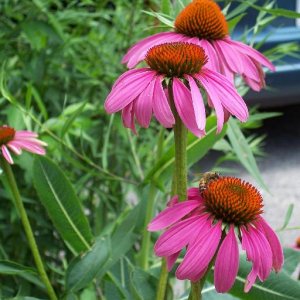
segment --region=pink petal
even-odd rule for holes
[[[265,82],[262,83],[251,79],[246,77],[243,77],[244,80],[247,85],[252,89],[257,92],[258,92],[265,86]]]
[[[105,108],[108,113],[114,113],[121,110],[125,107],[140,95],[149,84],[153,78],[157,74],[153,71],[145,72],[142,68],[141,71],[133,75],[129,74],[125,77],[114,87],[106,99],[105,104],[104,103]],[[131,71],[127,71],[127,73]]]
[[[167,269],[169,273],[172,269],[181,251],[178,251],[178,252],[166,257]]]
[[[241,53],[247,55],[258,62],[259,63],[267,67],[272,71],[275,71],[275,67],[265,56],[255,49],[243,43],[237,41],[231,40],[231,39],[227,37],[228,38],[223,39],[223,41],[233,47]]]
[[[145,57],[149,49],[154,46],[160,44],[168,42],[173,42],[180,41],[185,38],[184,37],[184,36],[178,33],[172,32],[163,32],[151,36],[144,39],[135,44],[125,55],[122,60],[122,63],[127,63],[127,68],[132,68],[136,66],[140,61],[144,60]]]
[[[150,68],[137,68],[139,69],[129,70],[127,71],[120,76],[119,76],[115,82],[112,87],[112,90],[117,87],[120,83],[126,84],[126,82],[134,80],[135,77],[139,78],[142,73],[148,74],[146,73],[153,72]]]
[[[159,238],[155,244],[154,249],[156,256],[169,256],[179,251],[185,247],[190,241],[195,239],[198,235],[199,231],[204,226],[207,216],[199,217],[201,216],[197,215],[178,222],[171,227],[162,234]]]
[[[163,78],[162,76],[157,76],[156,79],[153,95],[153,111],[156,118],[163,126],[167,128],[171,128],[174,125],[175,121],[173,114],[169,105],[169,103],[162,86],[162,82],[161,82]]]
[[[201,84],[206,91],[211,102],[216,112],[217,120],[217,132],[221,132],[224,122],[224,113],[222,105],[217,92],[214,85],[210,82],[209,78],[201,73],[202,74],[195,74],[194,77],[198,79]]]
[[[201,46],[205,51],[208,57],[208,61],[206,65],[204,66],[206,67],[213,70],[217,72],[221,72],[221,68],[218,54],[217,54],[215,49],[212,44],[208,41],[204,39],[200,40],[199,46]]]
[[[45,155],[46,152],[44,148],[38,143],[34,141],[30,141],[25,139],[23,140],[13,140],[8,143],[8,147],[12,147],[10,146],[22,149],[24,149],[29,152],[35,153],[41,155]]]
[[[204,131],[199,129],[196,122],[195,113],[192,100],[191,91],[182,83],[180,79],[176,78],[173,78],[173,84],[172,82],[174,100],[175,106],[178,113],[181,119],[184,124],[192,133],[198,137],[202,137],[204,135]]]
[[[213,44],[218,53],[222,58],[224,62],[226,62],[227,67],[233,72],[235,73],[242,74],[244,71],[244,64],[243,57],[239,54],[241,53],[234,48],[236,47],[233,47],[229,44],[227,43],[222,40],[216,40],[212,42],[214,43]]]
[[[233,285],[238,272],[239,264],[239,256],[238,245],[235,234],[233,225],[231,225],[229,231],[227,235],[222,243],[217,255],[214,272],[214,280],[216,291],[220,293],[224,293],[231,289]]]
[[[171,207],[169,207],[164,210],[155,217],[148,226],[148,231],[157,231],[165,228],[171,225],[179,220],[196,208],[199,206],[199,202],[195,200],[190,200],[192,201],[186,201],[178,203]]]
[[[155,83],[155,79],[153,79],[148,86],[141,94],[137,100],[135,102],[135,112],[136,118],[139,124],[143,127],[148,128],[149,126],[152,114],[152,110],[153,94]]]
[[[5,145],[2,145],[1,148],[3,156],[9,164],[13,164],[14,163],[9,151]]]
[[[34,132],[28,131],[16,131],[15,134],[15,138],[34,138],[38,137],[38,134]]]
[[[247,120],[249,115],[247,106],[242,98],[237,92],[233,85],[228,81],[226,77],[222,75],[206,68],[202,70],[203,76],[207,76],[212,86],[213,85],[216,92],[218,94],[222,104],[231,114],[236,116],[239,120],[243,121]]]
[[[273,230],[268,224],[261,216],[259,220],[259,221],[256,222],[257,227],[264,232],[265,235],[270,245],[272,252],[273,267],[276,272],[280,271],[283,265],[284,259],[283,250],[279,240],[276,234]]]
[[[179,266],[176,272],[176,277],[181,280],[186,279],[196,281],[200,279],[214,255],[220,241],[222,231],[221,226],[221,222],[218,223],[205,232],[201,230],[197,240],[193,244],[188,247],[186,254],[182,262]]]
[[[269,276],[272,266],[272,252],[269,244],[267,240],[261,232],[252,226],[248,226],[248,230],[243,226],[241,227],[242,237],[242,248],[246,251],[248,260],[252,261],[253,265],[252,264],[252,269],[247,278],[245,285],[245,291],[249,291],[255,281],[257,275],[261,281],[265,280]]]
[[[206,115],[204,103],[203,99],[198,86],[192,76],[186,75],[186,79],[188,80],[190,87],[192,99],[193,108],[197,125],[200,130],[205,131],[206,119]]]
[[[133,102],[129,104],[122,110],[122,119],[124,127],[129,128],[133,131],[134,134],[138,134],[136,132],[134,121]]]
[[[22,152],[21,148],[16,146],[16,145],[9,143],[7,143],[7,147],[11,150],[16,154],[18,155],[22,154]]]
[[[251,270],[246,279],[245,285],[244,288],[244,292],[247,293],[249,292],[255,282],[256,278],[258,274],[258,266],[253,265],[252,269]]]

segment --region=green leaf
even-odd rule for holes
[[[210,116],[207,120],[206,128],[207,134],[206,136],[200,139],[188,132],[187,151],[187,163],[188,167],[192,166],[195,163],[201,159],[212,147],[217,141],[224,137],[226,130],[227,126],[225,125],[221,133],[216,135],[216,117]],[[163,182],[165,179],[170,178],[173,169],[175,158],[175,151],[174,145],[163,154],[161,158],[147,174],[145,178],[146,182],[155,178],[157,182]]]
[[[33,168],[34,178],[34,184],[40,200],[45,207],[52,221],[64,240],[71,249],[72,250],[78,252],[88,250],[92,239],[92,234],[87,219],[84,214],[79,200],[76,195],[70,182],[58,166],[48,158],[39,156],[35,159]]]
[[[247,170],[265,190],[268,190],[260,174],[259,170],[257,166],[256,161],[249,145],[247,141],[239,127],[236,120],[231,117],[228,122],[228,127],[227,134],[232,146],[232,147],[236,154],[240,162]]]
[[[292,274],[300,263],[300,251],[295,249],[289,248],[285,248],[284,251],[284,265],[283,267],[285,272],[290,275]]]
[[[143,11],[144,13],[149,15],[152,16],[156,17],[157,19],[165,25],[169,27],[174,28],[174,22],[168,18],[171,18],[167,15],[162,13],[160,13],[149,11]]]
[[[286,213],[283,226],[280,229],[280,230],[284,230],[288,225],[292,215],[294,207],[294,204],[290,204]]]
[[[298,12],[284,9],[276,8],[268,8],[255,5],[247,1],[248,4],[252,7],[260,11],[263,11],[268,13],[274,16],[280,17],[293,18],[300,18],[300,13]]]
[[[244,300],[255,300],[259,299],[276,300],[298,300],[300,293],[300,283],[294,280],[282,271],[277,274],[276,275],[273,271],[270,275],[267,280],[262,283],[257,279],[256,283],[252,287],[248,293],[244,293],[243,290],[246,279],[245,279],[250,271],[252,265],[246,261],[245,255],[241,255],[240,264],[238,275],[235,282],[233,288],[228,292],[235,296],[239,297]]]
[[[6,260],[0,260],[0,274],[7,275],[19,276],[41,288],[44,288],[44,285],[40,280],[36,270],[32,268],[24,266],[14,262]]]
[[[229,294],[221,294],[216,292],[214,285],[208,285],[210,286],[205,286],[202,291],[202,296],[203,300],[217,300],[215,299],[222,300],[237,300],[241,298],[237,298]]]
[[[171,10],[171,5],[170,0],[162,0],[161,3],[161,12],[164,14],[169,15]]]
[[[104,265],[109,258],[110,250],[110,239],[106,237],[99,237],[95,243],[89,251],[78,257],[70,264],[66,274],[66,288],[68,292],[75,292],[80,290],[84,288],[89,285],[101,270]]]
[[[133,209],[126,216],[120,223],[117,220],[117,225],[111,237],[111,253],[109,258],[106,262],[101,271],[97,274],[97,278],[101,278],[117,261],[129,251],[136,240],[136,234],[133,232],[137,224],[136,224],[140,214],[141,202]]]
[[[150,300],[155,299],[156,293],[157,279],[152,275],[146,272],[141,269],[136,267],[137,268],[132,268],[131,279],[130,281],[135,293],[136,293],[137,297],[137,299],[142,300]]]

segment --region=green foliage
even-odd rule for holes
[[[25,153],[15,159],[14,171],[48,274],[60,299],[76,300],[111,299],[154,299],[158,282],[159,260],[153,256],[152,249],[156,236],[152,234],[149,261],[150,269],[144,270],[138,267],[150,186],[157,201],[155,208],[165,207],[171,187],[171,176],[174,160],[173,134],[171,130],[160,131],[159,125],[153,120],[149,129],[139,129],[137,137],[124,128],[119,114],[110,116],[105,113],[103,103],[114,81],[126,69],[120,62],[123,55],[133,43],[146,36],[161,30],[171,30],[175,15],[190,1],[129,1],[119,0],[115,1],[5,0],[0,2],[0,57],[2,64],[0,79],[0,102],[2,123],[21,129],[39,131],[40,138],[48,143],[47,157],[34,157]],[[10,198],[5,178],[1,175],[0,239],[0,299],[43,299],[47,297],[44,285],[37,274],[31,254],[16,211]],[[263,154],[262,147],[263,137],[254,135],[251,131],[261,126],[264,119],[279,116],[275,113],[259,113],[253,110],[249,121],[243,125],[232,119],[220,134],[216,135],[216,118],[212,114],[207,118],[206,137],[199,139],[189,133],[188,140],[188,164],[193,175],[193,165],[200,163],[212,149],[223,155],[216,163],[216,168],[222,168],[222,161],[235,160],[242,164],[259,184],[264,185],[254,157]],[[204,299],[280,299],[285,295],[293,300],[299,289],[298,283],[290,278],[299,260],[298,252],[288,248],[285,252],[286,264],[285,271],[279,275],[272,275],[265,284],[256,284],[252,292],[246,295],[241,292],[248,266],[241,262],[241,271],[231,295],[218,296],[211,285],[204,289]],[[250,6],[259,10],[258,22],[248,29],[243,38],[249,33],[257,34],[277,16],[300,17],[296,13],[282,10],[275,7],[273,2],[267,1],[264,7],[257,6],[257,1],[242,1],[232,10],[232,1],[223,1],[231,31],[240,22]],[[266,54],[273,60],[289,55],[297,57],[299,45],[290,43],[267,50]],[[280,231],[286,230],[292,211],[291,206]],[[172,290],[169,285],[167,299],[173,299]],[[162,149],[157,149],[158,140],[163,138]],[[241,85],[240,92],[245,93],[248,89]],[[187,294],[189,288],[184,288],[183,297]],[[173,284],[174,273],[170,277]]]

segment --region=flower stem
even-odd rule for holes
[[[175,124],[173,128],[174,132],[175,148],[175,165],[173,177],[172,188],[172,195],[178,195],[179,202],[186,200],[187,190],[187,160],[186,156],[187,136],[187,130],[182,122],[180,117],[177,112],[174,102],[174,100],[172,88],[172,84],[170,82],[168,89],[170,104],[173,114],[175,118]],[[158,291],[156,297],[157,300],[164,300],[165,298],[167,283],[168,274],[166,261],[164,258],[162,261],[161,272],[159,282]]]
[[[200,282],[191,282],[191,289],[190,294],[188,300],[200,300],[202,299],[201,292],[202,287],[199,285],[201,285]]]
[[[175,117],[174,133],[175,145],[175,175],[173,178],[174,182],[174,186],[176,190],[174,194],[177,194],[180,202],[186,200],[187,188],[187,159],[186,155],[187,139],[187,130],[180,118],[175,107],[173,96],[171,88],[169,88],[169,96],[173,113]]]
[[[20,195],[14,175],[12,171],[11,167],[6,160],[2,156],[2,164],[3,170],[7,178],[9,187],[10,187],[12,194],[14,198],[14,203],[20,215],[27,238],[30,247],[34,258],[37,269],[42,280],[46,287],[48,295],[51,300],[57,300],[57,297],[48,277],[45,270],[34,236],[27,214]]]

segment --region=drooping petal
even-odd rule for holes
[[[275,232],[274,231],[262,217],[260,217],[260,218],[256,223],[257,227],[264,232],[265,235],[270,245],[272,252],[272,259],[273,263],[272,265],[275,271],[278,272],[281,270],[284,260],[283,250],[279,240]]]
[[[155,79],[152,79],[152,80],[145,90],[143,91],[139,97],[135,102],[135,107],[134,105],[135,111],[135,115],[138,122],[142,127],[148,128],[149,126],[152,114],[153,100],[153,94],[155,83]]]
[[[167,269],[169,273],[172,269],[181,251],[178,251],[178,252],[166,257]]]
[[[175,121],[173,114],[170,107],[169,103],[162,86],[162,81],[163,77],[161,76],[157,76],[155,82],[154,90],[153,95],[153,111],[156,118],[164,127],[169,128],[170,128],[174,125]]]
[[[220,241],[222,229],[221,228],[221,221],[209,229],[205,231],[204,230],[200,231],[198,238],[194,242],[193,244],[188,247],[186,254],[182,262],[179,266],[176,272],[176,277],[181,280],[188,279],[192,281],[196,281],[200,279],[214,255]]]
[[[272,265],[272,252],[269,244],[267,240],[261,232],[249,225],[247,230],[244,226],[241,227],[242,237],[242,247],[246,252],[248,260],[252,261],[252,269],[247,278],[245,285],[245,291],[249,291],[254,283],[257,275],[261,281],[265,280],[269,275],[271,271]]]
[[[205,108],[202,96],[200,92],[199,88],[196,83],[192,76],[186,75],[186,79],[188,80],[190,86],[192,99],[192,102],[195,115],[196,122],[199,129],[205,132],[206,119],[206,115]]]
[[[141,94],[149,84],[153,78],[156,74],[154,71],[146,72],[142,70],[141,72],[138,72],[131,76],[124,77],[118,84],[110,93],[106,99],[104,106],[106,111],[109,113],[114,113],[124,108]],[[131,71],[127,71],[127,73]]]
[[[16,131],[15,134],[15,138],[19,139],[20,138],[34,138],[38,137],[38,134],[34,132],[30,131],[25,131],[19,130],[21,131]]]
[[[240,52],[246,55],[247,55],[258,62],[259,63],[267,67],[272,71],[275,71],[275,67],[265,56],[255,49],[241,42],[235,41],[231,39],[228,37],[226,37],[223,41],[233,47]]]
[[[9,151],[5,145],[2,145],[1,148],[3,157],[4,157],[9,164],[13,164],[14,163]]]
[[[201,217],[197,215],[178,222],[165,231],[159,238],[155,244],[154,249],[156,256],[169,256],[179,251],[185,247],[190,241],[195,239],[198,235],[199,231],[204,226],[207,216]]]
[[[181,80],[177,78],[173,78],[173,82],[172,84],[175,107],[182,121],[185,125],[192,133],[198,137],[202,137],[204,135],[204,131],[199,129],[196,122],[195,112],[193,106],[191,91],[183,84]]]
[[[215,49],[212,44],[208,41],[204,39],[201,39],[199,45],[199,46],[203,47],[204,50],[208,57],[208,61],[206,65],[206,67],[213,70],[217,72],[221,72],[222,69],[220,65],[219,58],[218,54],[217,54]]]
[[[45,150],[36,139],[36,141],[32,141],[25,139],[21,140],[14,139],[16,140],[9,141],[7,145],[9,148],[13,147],[16,151],[19,147],[19,149],[24,149],[29,152],[35,153],[41,155],[45,155],[46,151]]]
[[[225,62],[227,66],[231,71],[235,73],[242,74],[244,71],[244,65],[243,60],[239,52],[233,47],[226,43],[222,40],[216,40],[212,42],[218,54],[222,57],[223,62]]]
[[[169,42],[173,42],[180,41],[184,39],[184,36],[180,34],[172,32],[162,32],[143,39],[137,43],[132,47],[129,50],[125,55],[122,60],[122,63],[127,63],[127,68],[132,68],[136,66],[140,61],[144,59],[149,49],[154,46],[160,44]]]
[[[201,84],[206,91],[209,98],[216,112],[217,120],[217,132],[221,132],[224,122],[224,113],[222,105],[218,94],[215,89],[214,85],[211,84],[207,77],[202,75],[203,74],[195,74],[194,77],[198,79]]]
[[[203,76],[207,76],[210,82],[214,87],[215,92],[219,95],[219,98],[222,104],[231,114],[236,116],[239,120],[243,121],[243,122],[247,120],[249,115],[247,106],[241,96],[237,92],[233,85],[228,81],[226,77],[220,74],[206,68],[203,68],[202,72]]]
[[[122,119],[124,127],[129,128],[131,129],[134,134],[138,134],[136,132],[135,124],[134,121],[133,102],[132,102],[126,106],[122,111]]]
[[[239,256],[238,245],[235,234],[233,225],[231,225],[228,233],[221,245],[216,258],[214,273],[214,280],[216,291],[220,293],[224,293],[228,291],[232,286],[235,280],[238,271],[239,263]]]
[[[148,230],[151,231],[156,231],[161,230],[173,224],[182,218],[193,210],[199,206],[199,202],[195,200],[190,200],[192,201],[186,201],[178,203],[171,207],[169,207],[164,210],[155,217],[148,226]]]
[[[9,142],[8,144],[7,142],[7,147],[15,153],[15,154],[19,155],[23,152],[22,151],[20,147],[13,144],[14,143]]]

